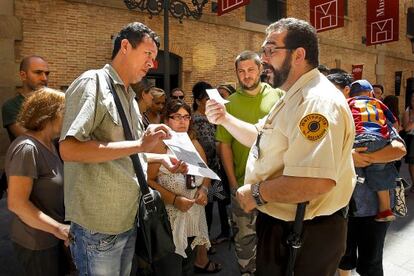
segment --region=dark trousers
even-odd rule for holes
[[[355,268],[358,273],[363,276],[383,276],[383,268],[382,263],[384,242],[386,233],[391,222],[376,222],[374,216],[370,217],[350,217],[348,223],[348,229],[347,246],[345,254],[340,263],[339,268],[345,270],[350,270]]]
[[[190,237],[192,238],[188,238],[188,245],[185,251],[187,258],[184,258],[180,255],[173,253],[168,255],[160,260],[156,262],[152,265],[154,273],[154,276],[160,275],[158,276],[190,276],[194,275],[194,264],[196,256],[196,247],[193,251],[191,248],[191,244],[195,237]]]
[[[330,276],[334,275],[345,249],[346,232],[347,220],[338,212],[332,215],[317,217],[311,220],[304,222],[303,229],[302,247],[298,251],[294,269],[295,275],[302,276]],[[289,251],[286,245],[286,238],[290,231],[292,223],[286,222],[276,219],[261,212],[259,212],[257,219],[256,228],[258,239],[256,265],[256,276],[268,276],[270,271],[272,276],[284,275]]]
[[[226,208],[228,204],[226,200],[217,200],[220,221],[221,231],[222,235],[229,236],[230,232],[230,228],[228,218],[227,210]],[[208,229],[209,233],[210,231],[213,217],[213,213],[214,201],[208,203],[205,208],[206,213],[206,217]]]
[[[18,260],[21,264],[25,274],[23,275],[32,276],[42,276],[46,275],[55,276],[64,275],[64,268],[62,265],[62,261],[64,257],[61,250],[59,250],[59,245],[43,250],[31,250],[21,246],[18,244],[13,242],[14,251]]]

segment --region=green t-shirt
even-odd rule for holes
[[[241,120],[252,124],[256,123],[268,113],[272,107],[284,94],[283,90],[271,88],[267,83],[261,83],[262,89],[256,96],[252,96],[246,93],[240,88],[227,99],[231,102],[226,104],[226,109],[228,113]],[[216,140],[223,143],[230,144],[233,152],[233,159],[235,174],[239,186],[243,185],[244,180],[246,163],[250,149],[239,143],[223,126],[218,126],[216,133]]]
[[[2,109],[2,113],[3,127],[7,129],[9,135],[10,141],[13,141],[16,137],[9,131],[8,126],[12,125],[12,124],[16,123],[17,119],[17,116],[20,111],[21,106],[25,99],[21,94],[19,94],[14,97],[8,100],[3,104]]]

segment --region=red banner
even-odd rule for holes
[[[218,10],[217,12],[218,16],[229,12],[242,6],[249,4],[250,0],[218,0]]]
[[[352,74],[354,81],[357,80],[358,80],[362,79],[363,69],[363,64],[358,64],[356,65],[352,65]]]
[[[315,28],[319,32],[320,32],[337,28],[344,26],[344,0],[310,0],[310,19],[311,23]]]
[[[367,14],[366,31],[366,45],[368,46],[378,44],[386,43],[399,40],[399,0],[367,0],[366,10]]]

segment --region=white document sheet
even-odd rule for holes
[[[209,168],[198,153],[187,133],[171,131],[171,139],[164,140],[164,142],[176,157],[176,158],[185,162],[188,166],[188,175],[194,175],[220,180],[219,176],[213,171]]]
[[[206,91],[210,99],[214,99],[215,101],[219,103],[224,104],[228,103],[229,101],[222,98],[218,90],[216,89],[206,89]]]

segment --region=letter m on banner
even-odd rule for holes
[[[311,23],[319,33],[320,32],[345,26],[344,25],[344,0],[310,0],[310,15]]]
[[[218,0],[218,12],[217,10],[218,16],[227,13],[235,9],[245,5],[249,4],[250,0]]]
[[[366,35],[367,38],[366,43],[367,46],[378,44],[386,43],[399,40],[399,0],[367,0],[366,5],[367,16]]]

